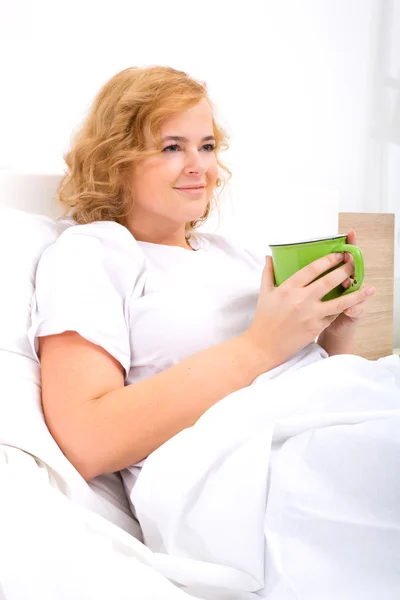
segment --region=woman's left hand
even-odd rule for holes
[[[373,295],[376,289],[372,287],[368,287],[363,284],[361,289],[365,289],[366,296],[364,300],[341,313],[335,319],[322,333],[318,339],[318,343],[330,354],[336,354],[351,353],[353,350],[355,327],[365,318],[368,297]],[[350,231],[347,237],[347,244],[356,245],[356,236],[354,231]],[[352,286],[352,281],[349,277],[342,285],[346,288]],[[350,254],[345,253],[345,261],[354,263],[353,258]]]

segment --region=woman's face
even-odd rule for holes
[[[165,120],[161,127],[162,150],[159,154],[139,161],[133,164],[132,177],[133,206],[128,219],[129,228],[141,235],[150,239],[153,233],[181,229],[186,223],[197,219],[203,215],[216,185],[218,174],[211,108],[206,100],[202,99],[198,104],[184,112]],[[145,135],[150,148],[154,147],[150,135]]]

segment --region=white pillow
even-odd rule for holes
[[[0,295],[0,349],[18,354],[34,360],[34,358],[27,335],[27,329],[30,323],[30,304],[34,289],[35,272],[38,260],[43,250],[55,240],[58,234],[56,223],[49,218],[44,216],[31,214],[11,208],[0,207],[0,273],[3,291]]]
[[[0,206],[0,279],[1,283],[0,304],[0,443],[19,448],[35,456],[49,466],[63,482],[63,489],[70,498],[98,512],[136,536],[140,537],[139,526],[130,513],[120,475],[110,475],[97,478],[87,484],[67,460],[51,436],[45,424],[41,408],[40,391],[40,367],[29,341],[27,333],[30,322],[30,307],[34,290],[35,274],[38,261],[42,253],[69,224],[61,222],[56,222],[47,217]]]

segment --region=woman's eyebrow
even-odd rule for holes
[[[188,138],[181,136],[167,136],[162,139],[163,142],[168,141],[173,141],[188,142]],[[206,136],[202,138],[201,142],[210,141],[215,141],[215,137],[211,135],[210,136]]]

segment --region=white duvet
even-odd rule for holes
[[[262,597],[271,600],[364,600],[373,599],[398,600],[400,596],[400,361],[395,355],[373,363],[355,356],[336,356],[315,363],[272,380],[262,377],[254,384],[227,397],[205,413],[195,426],[180,433],[152,454],[146,462],[131,495],[147,546],[154,552],[169,555],[168,576],[194,595],[210,599]]]
[[[148,548],[131,534],[122,514],[115,513],[90,490],[63,456],[45,428],[39,406],[29,400],[28,378],[16,388],[12,367],[1,372],[2,380],[10,380],[0,399],[0,600],[169,600],[200,599],[247,600],[260,597],[272,600],[392,600],[400,598],[400,360],[393,356],[374,363],[355,357],[332,357],[272,380],[262,377],[252,386],[229,396],[207,412],[194,427],[180,433],[148,458],[134,489],[134,499]],[[38,373],[32,371],[32,385],[38,385]]]

